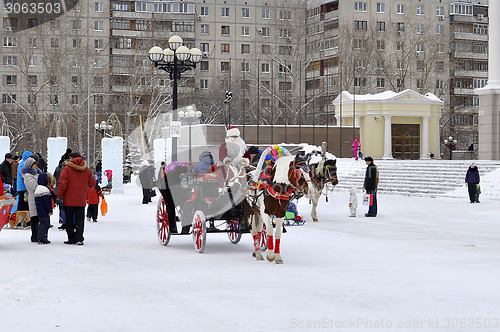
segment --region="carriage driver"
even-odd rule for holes
[[[251,180],[255,184],[258,180],[262,171],[263,164],[266,163],[267,166],[271,162],[275,161],[279,158],[283,156],[291,156],[292,154],[285,148],[278,145],[273,145],[275,146],[270,146],[262,152],[258,163],[256,168],[253,172],[253,176]]]
[[[249,153],[246,148],[246,145],[244,141],[240,136],[240,132],[238,128],[234,127],[231,127],[227,129],[225,141],[220,145],[219,152],[219,159],[223,164],[227,166],[231,164],[235,165],[239,165],[246,166],[250,163],[251,158]]]

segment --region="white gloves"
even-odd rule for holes
[[[228,166],[230,165],[232,161],[231,158],[227,157],[226,156],[223,160],[223,164],[227,166]]]

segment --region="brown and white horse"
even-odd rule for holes
[[[302,176],[299,182],[302,188],[305,192],[307,198],[311,199],[312,205],[311,216],[314,222],[318,222],[317,207],[321,195],[326,190],[331,190],[330,185],[335,186],[338,182],[336,170],[336,159],[326,159],[309,165],[310,172],[302,171]]]
[[[278,265],[283,263],[280,250],[280,243],[282,231],[283,220],[289,203],[290,197],[296,191],[301,190],[298,181],[300,177],[300,169],[296,169],[295,156],[285,156],[276,160],[270,172],[265,176],[261,176],[258,187],[247,192],[247,201],[251,208],[252,231],[251,232],[254,242],[254,252],[257,260],[263,260],[261,249],[260,240],[262,233],[263,224],[265,224],[268,238],[268,244],[267,259],[270,261],[275,261]],[[274,230],[271,219],[274,215],[276,224]]]

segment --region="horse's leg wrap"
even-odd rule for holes
[[[260,250],[260,235],[258,235],[262,232],[258,232],[260,233],[253,235],[254,245],[255,252],[256,251]]]
[[[273,235],[268,235],[268,250],[274,250]]]
[[[274,250],[275,254],[279,254],[280,252],[280,239],[276,239],[275,242],[276,240],[276,244]]]

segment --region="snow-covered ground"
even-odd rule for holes
[[[161,246],[156,238],[155,204],[141,205],[141,189],[133,184],[127,184],[123,195],[108,195],[109,214],[95,223],[86,223],[85,246],[65,246],[66,233],[53,228],[48,235],[53,244],[43,246],[29,242],[29,231],[4,229],[0,233],[0,331],[7,331],[271,331],[305,330],[309,327],[342,331],[374,330],[411,331],[494,331],[500,329],[500,230],[498,201],[485,199],[479,204],[470,204],[464,194],[457,192],[457,198],[421,198],[379,195],[379,214],[377,218],[364,218],[365,206],[358,206],[358,218],[349,218],[348,193],[337,191],[329,197],[329,203],[322,198],[319,207],[320,222],[312,224],[307,199],[299,200],[299,212],[308,221],[303,227],[288,227],[282,241],[283,266],[251,258],[252,245],[251,236],[245,233],[239,245],[230,244],[225,234],[208,234],[205,252],[201,255],[194,251],[191,236],[173,236],[168,247]],[[500,183],[500,172],[494,172],[482,177],[482,182]]]

